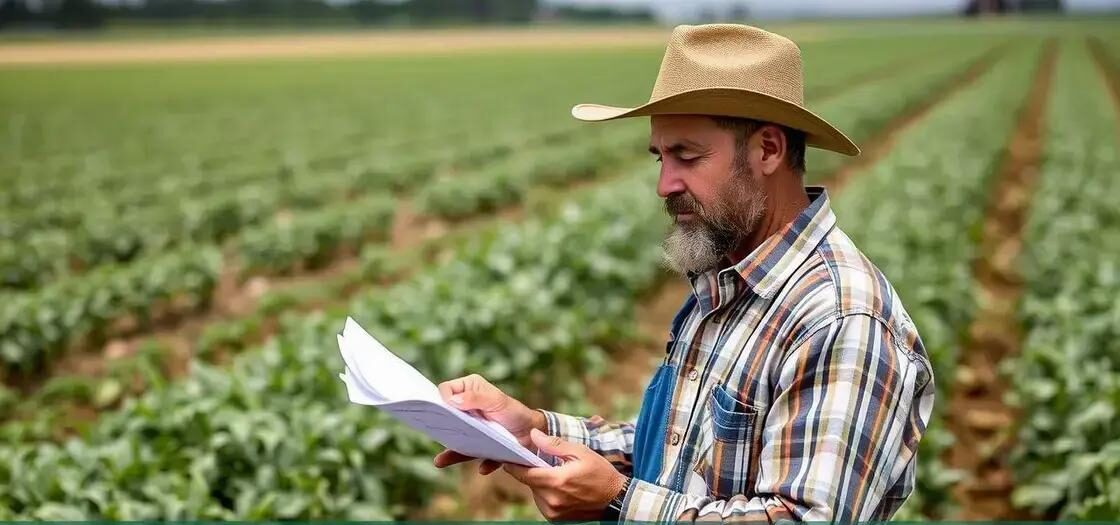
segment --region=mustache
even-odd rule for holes
[[[686,192],[681,192],[669,196],[665,198],[665,205],[666,211],[669,215],[674,216],[680,214],[695,214],[699,215],[702,211],[700,204],[692,195]]]

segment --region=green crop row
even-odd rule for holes
[[[1120,515],[1120,326],[1120,215],[1114,196],[1120,191],[1120,152],[1116,109],[1092,60],[1081,45],[1065,44],[1060,55],[1047,114],[1048,123],[1043,162],[1026,229],[1023,270],[1026,287],[1019,311],[1025,337],[1020,356],[1005,368],[1021,415],[1013,459],[1018,484],[1012,498],[1015,504],[1051,518],[1063,520],[1112,520]]]
[[[0,364],[7,373],[26,373],[39,368],[81,336],[99,337],[114,322],[133,315],[141,325],[150,321],[162,309],[174,314],[207,305],[220,272],[221,260],[219,252],[215,248],[189,246],[180,251],[157,255],[133,262],[126,266],[108,266],[78,277],[62,280],[33,292],[8,295],[0,304]]]
[[[433,445],[368,408],[349,404],[336,373],[341,366],[333,336],[347,312],[380,336],[388,346],[432,377],[450,377],[470,371],[483,373],[518,394],[564,398],[580,393],[580,381],[568,380],[602,368],[603,355],[595,343],[620,337],[638,294],[657,279],[662,223],[660,205],[652,195],[632,191],[638,177],[628,177],[545,220],[506,227],[474,244],[445,265],[379,293],[354,300],[344,312],[290,321],[267,347],[238,358],[227,371],[197,364],[189,380],[150,392],[100,419],[85,438],[60,444],[0,445],[5,461],[0,468],[0,513],[4,518],[75,519],[154,519],[383,518],[404,516],[424,500],[438,479],[429,461]]]
[[[960,81],[962,74],[983,57],[994,52],[993,43],[984,43],[941,55],[928,61],[920,68],[912,68],[895,78],[889,80],[889,88],[885,88],[883,82],[873,82],[842,93],[827,100],[820,108],[820,114],[829,121],[846,123],[843,130],[852,140],[859,144],[869,140],[892,120],[912,110],[928,100],[951,89],[954,83]],[[818,175],[832,174],[846,162],[846,158],[822,150],[810,149],[807,153],[806,162],[808,173]]]
[[[608,133],[600,133],[594,128],[588,128],[584,137],[568,143],[537,150],[527,150],[511,156],[473,173],[458,173],[439,178],[423,188],[417,195],[417,209],[425,215],[454,219],[492,211],[521,201],[529,188],[540,185],[561,186],[590,178],[636,156],[648,141],[648,131],[640,127],[623,126]]]
[[[805,95],[808,100],[835,93],[841,88],[863,79],[896,78],[915,73],[928,62],[959,53],[970,54],[978,47],[986,47],[993,38],[989,35],[973,35],[962,38],[948,37],[943,34],[913,35],[904,39],[894,38],[884,39],[879,36],[865,35],[840,38],[831,38],[819,45],[815,42],[801,43],[806,78]]]
[[[918,456],[918,486],[901,516],[911,518],[924,514],[944,518],[950,507],[948,490],[958,476],[940,463],[939,455],[953,440],[944,427],[943,413],[957,358],[959,338],[968,325],[974,306],[970,265],[976,254],[976,240],[973,233],[981,222],[992,178],[1029,87],[1039,55],[1037,44],[1016,52],[997,63],[992,70],[932,111],[923,120],[899,138],[890,153],[854,181],[834,201],[839,224],[893,284],[914,321],[934,367],[935,383],[938,387],[937,413],[928,428]],[[962,115],[968,115],[968,126],[962,126]]]
[[[258,153],[241,151],[236,158],[207,161],[186,157],[181,164],[162,169],[147,168],[116,175],[122,179],[117,185],[58,195],[24,206],[10,206],[0,211],[0,239],[18,241],[42,230],[80,228],[90,215],[135,215],[187,198],[191,200],[204,200],[218,193],[236,193],[247,187],[289,182],[295,172],[308,171],[320,173],[344,169],[384,172],[387,168],[407,165],[412,161],[424,160],[427,166],[435,166],[456,150],[478,150],[482,147],[507,141],[523,141],[528,137],[495,138],[486,133],[484,141],[477,139],[464,141],[462,130],[443,129],[444,135],[432,138],[416,137],[406,142],[387,137],[351,146],[340,144],[327,152],[316,155],[301,147],[278,151],[273,147]],[[91,178],[87,173],[76,174],[79,181]],[[89,171],[104,172],[110,169],[87,167]],[[51,187],[50,183],[42,183],[35,188]]]
[[[242,232],[237,242],[242,272],[246,274],[272,274],[285,273],[300,268],[307,269],[318,268],[331,261],[338,250],[348,246],[354,251],[366,241],[384,241],[392,226],[395,204],[393,197],[385,195],[375,195],[361,199],[335,203],[323,209],[279,219],[270,224]]]

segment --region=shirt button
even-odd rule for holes
[[[680,434],[676,432],[671,433],[670,441],[671,445],[675,446],[679,444],[680,440]]]
[[[688,379],[691,381],[696,381],[698,377],[698,373],[696,369],[691,369],[688,374]]]

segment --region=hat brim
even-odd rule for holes
[[[632,108],[626,108],[593,104],[578,104],[571,109],[572,116],[582,121],[603,121],[642,116],[687,114],[749,118],[783,125],[806,133],[806,145],[852,156],[860,154],[859,147],[840,131],[819,116],[799,105],[768,95],[754,91],[737,88],[703,88],[679,93]]]

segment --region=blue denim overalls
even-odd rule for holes
[[[673,319],[670,331],[670,339],[666,345],[666,362],[658,368],[644,395],[636,425],[633,458],[633,478],[656,484],[662,468],[665,437],[667,433],[672,399],[677,376],[676,365],[668,364],[672,349],[676,342],[685,319],[696,303],[695,295],[690,293],[684,304]]]

